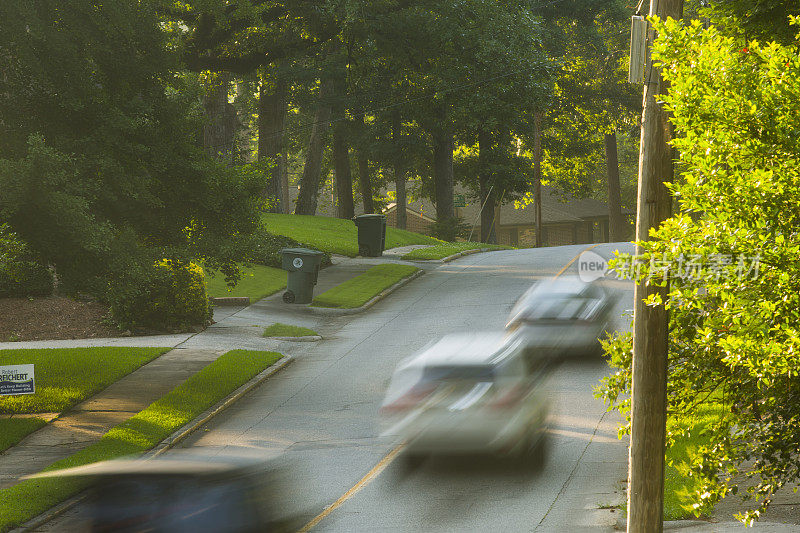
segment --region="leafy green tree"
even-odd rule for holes
[[[622,1],[600,2],[589,1],[569,2],[553,7],[547,17],[550,52],[560,65],[553,102],[548,109],[543,134],[543,174],[549,181],[579,197],[594,197],[607,198],[606,178],[607,172],[605,138],[616,132],[628,137],[638,137],[638,121],[641,115],[641,90],[627,82],[628,43],[631,9]],[[623,170],[623,177],[630,174],[629,169],[636,166],[635,161]],[[526,144],[531,147],[532,141],[528,139]],[[616,144],[616,135],[611,140]]]
[[[120,276],[130,262],[174,255],[214,258],[230,270],[233,264],[226,249],[231,234],[252,231],[257,207],[251,199],[253,176],[238,174],[209,160],[195,142],[200,129],[199,86],[178,72],[178,61],[162,28],[156,4],[149,1],[99,4],[85,0],[40,0],[29,2],[7,2],[0,4],[0,128],[0,220],[6,221],[42,258],[55,265],[62,283],[67,288],[101,293],[108,277]]]
[[[774,40],[784,44],[790,44],[795,41],[796,29],[791,26],[789,16],[800,16],[800,4],[794,1],[780,0],[707,0],[705,8],[697,9],[701,15],[713,20],[715,24],[729,34],[738,37],[744,46],[751,40],[770,41]]]
[[[531,181],[536,178],[533,167],[534,161],[520,155],[521,136],[527,134],[534,116],[548,106],[552,97],[556,68],[543,47],[543,22],[528,3],[512,1],[476,6],[487,11],[478,11],[480,23],[472,26],[465,36],[469,40],[479,40],[482,44],[474,50],[469,62],[474,70],[481,73],[480,83],[464,92],[457,108],[461,116],[459,121],[467,132],[460,138],[477,141],[477,173],[462,175],[461,181],[475,191],[481,206],[481,241],[496,242],[495,208],[502,202],[518,199],[521,194],[530,190]]]
[[[642,271],[654,283],[664,283],[664,274],[651,268],[671,265],[669,300],[650,305],[666,305],[670,313],[668,403],[670,440],[700,429],[680,423],[682,418],[706,406],[718,414],[703,431],[709,441],[691,454],[687,472],[696,482],[691,504],[697,513],[706,512],[723,497],[737,491],[758,502],[740,517],[746,521],[757,519],[780,487],[800,481],[797,453],[800,448],[800,376],[797,356],[800,351],[800,237],[797,230],[800,218],[800,65],[795,46],[751,41],[746,49],[734,37],[724,36],[713,26],[705,30],[699,20],[686,27],[672,20],[656,26],[659,33],[653,56],[664,64],[663,77],[672,84],[666,101],[678,134],[673,142],[683,174],[669,187],[679,203],[678,212],[658,229],[653,240],[645,243]],[[617,338],[609,348],[617,373],[606,380],[603,396],[625,411],[630,391],[631,339],[628,335]]]

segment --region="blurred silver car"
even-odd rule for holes
[[[532,357],[526,359],[522,339],[510,339],[504,332],[450,334],[424,348],[417,354],[401,362],[395,372],[380,411],[387,428],[383,435],[398,436],[407,443],[406,453],[409,458],[431,453],[459,454],[464,453],[481,453],[540,458],[544,448],[548,402],[543,386],[548,373],[547,360]]]
[[[597,284],[585,282],[576,277],[567,277],[538,281],[519,299],[512,309],[506,327],[507,332],[524,339],[528,350],[556,357],[583,356],[599,355],[602,350],[598,339],[606,337],[614,301],[610,294]]]

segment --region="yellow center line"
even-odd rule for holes
[[[597,243],[583,250],[570,260],[553,278],[557,278],[565,272],[583,253],[592,249],[602,244],[607,244],[605,243]]]
[[[342,504],[354,495],[375,478],[393,461],[403,448],[405,444],[400,444],[393,449],[372,469],[355,485],[331,505],[300,529],[297,533],[306,533]]]
[[[296,533],[306,533],[317,525],[336,509],[353,496],[378,476],[387,467],[391,464],[405,446],[403,442],[394,448],[373,468],[350,489],[332,504],[315,517]],[[580,256],[584,252],[590,250],[603,243],[597,243],[583,250],[569,261],[554,277],[556,278],[563,274]]]

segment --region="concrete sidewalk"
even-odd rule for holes
[[[282,300],[283,290],[247,306],[227,306],[214,308],[214,324],[200,333],[193,333],[105,338],[8,342],[0,342],[0,349],[95,347],[99,346],[192,348],[203,349],[264,349],[265,339],[261,338],[261,329],[276,322],[285,322],[310,328],[323,327],[326,319],[318,317],[309,311],[306,304],[285,304]],[[321,270],[314,294],[319,294],[361,274],[373,266],[384,263],[413,264],[423,269],[437,268],[438,264],[423,264],[400,260],[399,257],[413,247],[403,247],[385,251],[385,257],[369,258],[352,258],[336,255],[332,257],[333,265]]]
[[[221,355],[224,351],[203,350],[179,348],[172,350],[121,379],[96,395],[74,407],[42,428],[29,435],[18,444],[0,454],[0,489],[9,487],[17,483],[20,476],[37,472],[56,461],[67,457],[98,441],[109,429],[134,415],[165,394]]]
[[[142,410],[229,350],[240,349],[277,351],[285,355],[297,355],[308,350],[307,344],[262,338],[263,329],[277,321],[312,328],[324,335],[339,329],[344,320],[310,314],[304,305],[283,304],[281,292],[246,307],[217,307],[214,311],[215,324],[197,334],[164,335],[102,339],[86,339],[0,343],[0,349],[113,346],[132,347],[165,347],[171,350],[116,382],[101,392],[53,419],[53,414],[44,417],[51,422],[28,436],[15,446],[0,454],[0,490],[16,484],[20,476],[36,473],[56,461],[67,457],[99,440],[108,430]],[[391,258],[349,258],[334,255],[333,265],[321,271],[315,293],[319,294],[362,273],[377,264],[390,262],[409,263]]]

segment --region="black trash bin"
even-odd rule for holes
[[[321,262],[324,254],[322,252],[305,248],[285,248],[281,250],[282,262],[282,268],[288,272],[287,289],[283,296],[284,303],[310,303],[313,298],[313,290],[316,283]]]
[[[354,217],[354,223],[357,225],[358,233],[359,255],[366,257],[380,257],[385,249],[386,223],[386,216],[379,214],[365,214]]]

